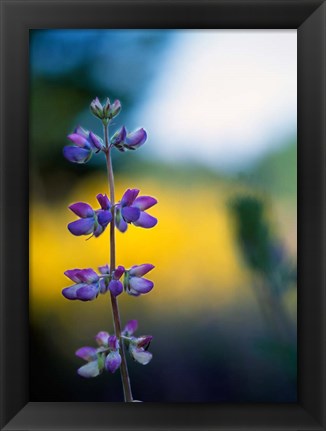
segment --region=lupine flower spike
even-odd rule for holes
[[[125,232],[130,224],[145,228],[153,228],[157,223],[157,219],[145,212],[157,203],[156,198],[149,196],[138,196],[140,191],[135,188],[126,190],[120,201],[114,202],[114,184],[111,157],[111,149],[116,149],[122,152],[139,149],[147,141],[147,133],[142,127],[130,133],[123,126],[115,132],[109,142],[109,127],[111,120],[117,116],[121,109],[121,101],[115,100],[112,104],[108,97],[103,104],[97,97],[90,104],[90,111],[101,121],[104,128],[104,139],[79,126],[67,137],[73,144],[64,147],[63,152],[64,156],[68,161],[81,164],[89,161],[93,154],[102,153],[105,157],[108,172],[110,196],[99,193],[96,197],[100,207],[95,209],[86,202],[78,202],[71,204],[68,208],[79,218],[68,224],[68,229],[74,236],[82,236],[87,235],[97,237],[104,233],[110,223],[110,265],[106,264],[98,267],[98,272],[91,268],[81,269],[77,268],[68,270],[64,273],[73,284],[63,289],[62,294],[67,300],[93,301],[101,295],[110,294],[114,327],[118,328],[116,333],[110,334],[105,331],[100,331],[95,337],[98,347],[85,346],[76,351],[76,356],[87,362],[77,370],[79,375],[85,378],[98,377],[104,370],[114,374],[120,367],[125,402],[135,402],[132,394],[125,352],[128,352],[133,360],[143,365],[147,365],[152,360],[152,354],[147,350],[153,337],[149,335],[135,336],[134,334],[138,326],[137,320],[130,320],[120,334],[121,323],[117,297],[124,292],[136,297],[148,293],[153,289],[154,283],[143,276],[153,269],[154,265],[148,263],[139,265],[134,265],[128,269],[121,265],[116,265],[115,256],[115,244],[114,237],[116,228],[121,232]]]

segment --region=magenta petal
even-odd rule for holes
[[[127,206],[122,208],[121,212],[124,219],[127,223],[133,222],[138,220],[140,216],[140,211],[138,208],[130,207]]]
[[[79,288],[76,293],[77,299],[84,301],[88,301],[93,300],[97,297],[99,290],[98,285],[93,285],[95,284],[91,285],[83,285],[85,286]]]
[[[124,194],[121,200],[121,205],[124,206],[130,206],[134,201],[138,195],[140,191],[141,190],[135,189],[127,189]]]
[[[129,274],[132,276],[141,277],[150,271],[154,268],[154,265],[150,264],[143,264],[141,265],[136,265],[132,267],[129,271]]]
[[[64,272],[64,276],[65,275],[73,281],[77,283],[81,282],[82,281],[79,275],[81,270],[79,269],[75,269],[71,270],[67,270]]]
[[[108,345],[109,333],[105,331],[100,331],[95,337],[95,339],[99,346],[103,346],[107,347]]]
[[[75,352],[76,356],[77,356],[87,361],[95,360],[97,357],[97,349],[92,347],[91,347],[86,346],[79,349]]]
[[[157,223],[157,219],[154,217],[146,213],[141,211],[141,213],[139,219],[132,223],[136,226],[146,228],[150,228],[154,227]]]
[[[138,326],[138,321],[134,319],[135,320],[132,320],[128,321],[125,327],[123,332],[129,334],[127,335],[131,335],[137,330]]]
[[[92,233],[94,228],[94,219],[92,218],[85,218],[83,219],[77,220],[68,224],[68,229],[73,235],[77,236],[86,235]]]
[[[123,266],[119,265],[115,270],[113,274],[113,278],[117,280],[121,278],[121,277],[125,271],[125,268]]]
[[[78,275],[78,276],[82,282],[88,283],[88,284],[92,283],[97,282],[99,278],[95,271],[93,269],[89,268],[85,269],[81,269]]]
[[[97,210],[96,212],[99,224],[104,227],[105,227],[110,223],[112,219],[112,215],[110,211],[106,210]]]
[[[100,373],[98,362],[97,360],[94,360],[81,367],[77,370],[77,373],[81,376],[85,378],[90,378],[98,376]]]
[[[89,204],[82,202],[78,202],[69,206],[68,208],[78,216],[82,218],[92,217],[94,216],[94,212],[92,208]]]
[[[137,292],[143,294],[147,293],[153,289],[154,283],[151,281],[143,278],[137,277],[131,277],[129,281],[130,287]]]
[[[83,148],[85,147],[89,147],[89,144],[86,138],[80,134],[74,133],[69,135],[66,137],[76,145],[79,147]]]
[[[123,290],[123,286],[121,282],[122,281],[116,280],[111,280],[108,287],[111,293],[115,296],[117,296],[121,294]]]
[[[118,351],[112,351],[114,352],[110,352],[105,361],[105,368],[112,373],[113,373],[120,367],[121,361],[121,357]]]
[[[90,159],[92,154],[91,150],[77,147],[75,146],[65,146],[63,149],[63,154],[65,158],[71,162],[78,163],[85,163]]]
[[[104,210],[109,210],[111,208],[111,204],[109,199],[105,193],[105,195],[101,194],[98,194],[96,197],[103,211]]]
[[[143,211],[147,209],[148,209],[156,204],[157,204],[157,200],[154,198],[150,196],[139,196],[141,197],[137,197],[132,205],[134,207],[136,207]]]

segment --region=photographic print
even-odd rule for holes
[[[296,403],[297,397],[297,30],[130,30],[53,29],[49,30],[30,30],[30,214],[29,227],[30,249],[30,401],[249,403]]]

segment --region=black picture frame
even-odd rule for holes
[[[10,430],[156,430],[312,430],[326,430],[325,401],[325,345],[325,71],[325,58],[326,5],[323,1],[286,0],[259,0],[157,1],[153,0],[115,1],[77,0],[61,1],[1,0],[1,258],[1,430]],[[28,215],[28,141],[29,83],[28,79],[29,57],[28,47],[29,30],[38,28],[207,28],[270,29],[290,28],[298,30],[298,402],[294,404],[229,404],[89,403],[49,403],[29,402],[29,379],[28,256],[29,252]]]

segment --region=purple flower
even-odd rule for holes
[[[128,270],[125,271],[124,283],[124,287],[127,293],[133,296],[138,296],[150,292],[154,286],[153,282],[147,279],[143,278],[143,276],[155,267],[151,264],[143,264],[141,265],[135,265]]]
[[[122,333],[123,337],[129,345],[128,350],[132,358],[136,361],[144,365],[148,364],[152,358],[152,354],[149,352],[147,350],[153,338],[152,336],[148,335],[144,335],[139,337],[135,337],[131,336],[136,330],[138,326],[137,320],[130,320],[126,325]]]
[[[123,285],[121,281],[120,280],[121,276],[125,273],[125,269],[122,265],[118,266],[111,274],[108,264],[107,265],[99,267],[100,274],[107,275],[108,276],[103,278],[100,282],[100,289],[101,293],[105,293],[108,289],[114,296],[116,296],[120,295],[123,291]]]
[[[131,320],[129,321],[128,321],[123,331],[122,332],[123,335],[129,336],[131,335],[137,330],[138,326],[138,321],[136,320]]]
[[[105,366],[106,370],[111,372],[112,373],[113,373],[120,367],[121,363],[121,357],[119,352],[117,351],[111,351],[106,358],[105,362]]]
[[[134,150],[138,148],[145,143],[147,139],[147,135],[146,131],[142,128],[135,130],[134,132],[128,133],[125,127],[126,126],[122,126],[112,137],[110,141],[112,145],[116,147],[119,151],[123,152],[127,150]]]
[[[119,114],[119,113],[121,109],[121,104],[119,100],[115,100],[112,105],[108,97],[103,105],[99,100],[97,96],[91,103],[90,106],[91,112],[98,118],[102,120],[110,120]]]
[[[69,206],[70,210],[80,217],[80,219],[75,221],[68,224],[68,229],[72,234],[76,236],[87,235],[91,234],[97,237],[103,232],[112,219],[111,206],[110,201],[106,195],[98,194],[97,199],[101,207],[102,208],[95,211],[89,204],[82,202],[75,203]]]
[[[64,272],[66,276],[76,283],[72,286],[66,288],[61,291],[64,297],[70,300],[74,300],[89,301],[94,299],[98,296],[99,292],[99,277],[93,269],[88,268],[86,269],[78,269],[68,270]]]
[[[127,224],[131,223],[137,226],[145,228],[150,228],[154,227],[157,223],[157,219],[144,211],[150,208],[158,202],[155,198],[148,196],[141,196],[137,197],[139,193],[139,189],[127,189],[123,196],[121,200],[116,206],[116,215],[115,220],[116,226],[121,232],[125,232],[127,229]]]
[[[69,146],[65,146],[63,150],[64,157],[68,160],[75,163],[86,163],[91,157],[94,152],[98,152],[105,148],[102,140],[96,135],[92,132],[86,130],[79,126],[78,126],[72,134],[68,135],[68,139],[75,145]]]
[[[119,351],[119,341],[115,335],[109,335],[106,331],[102,331],[97,334],[95,338],[100,347],[96,348],[87,346],[81,348],[76,351],[76,356],[87,361],[88,363],[77,370],[78,374],[86,378],[96,377],[102,372],[104,368],[112,373],[113,373],[120,367],[121,361],[121,357]]]

